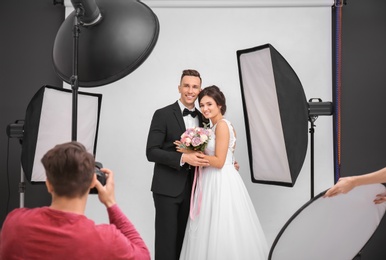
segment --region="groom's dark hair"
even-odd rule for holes
[[[199,81],[202,82],[202,80],[200,76],[200,73],[197,71],[193,69],[185,69],[187,70],[183,70],[180,80],[182,81],[183,77],[186,76],[192,76],[197,77],[201,80]]]

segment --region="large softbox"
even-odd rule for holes
[[[254,183],[272,184],[292,187],[297,179],[305,158],[308,140],[308,104],[300,81],[296,74],[289,64],[272,45],[268,44],[256,47],[237,51],[240,82],[247,136],[251,176]]]
[[[57,144],[71,141],[72,113],[72,94],[71,90],[49,86],[43,86],[38,90],[29,103],[26,111],[22,147],[21,161],[23,170],[27,178],[31,182],[45,182],[46,178],[44,168],[40,160],[46,152]],[[78,98],[79,100],[78,117],[79,121],[77,130],[78,132],[78,141],[82,143],[90,153],[95,155],[96,149],[99,119],[102,94],[96,94],[79,92]]]

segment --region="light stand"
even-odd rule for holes
[[[314,134],[315,130],[314,129],[315,125],[314,123],[318,117],[316,116],[311,116],[310,115],[309,120],[311,124],[309,131],[310,135],[310,170],[310,182],[311,192],[310,190],[311,196],[311,200],[314,196]]]
[[[20,182],[19,185],[20,200],[19,201],[19,207],[22,208],[24,207],[25,193],[26,188],[24,171],[23,170],[21,166]]]
[[[319,98],[317,99],[314,98],[309,100],[308,106],[309,116],[309,121],[311,125],[309,130],[310,136],[310,160],[311,174],[310,178],[311,186],[311,199],[314,198],[314,140],[315,126],[315,122],[317,119],[319,115],[332,115],[333,113],[333,104],[330,102],[324,102]],[[316,99],[318,102],[315,102]]]
[[[8,125],[6,131],[8,138],[18,138],[21,145],[23,138],[23,134],[24,120],[18,120],[14,123]],[[18,190],[20,194],[19,199],[19,207],[22,208],[24,207],[24,198],[26,187],[24,173],[24,172],[21,166],[21,172],[20,177],[19,188]]]
[[[78,73],[78,58],[79,40],[80,30],[79,25],[80,27],[79,17],[84,15],[81,7],[78,6],[75,11],[76,13],[74,17],[73,38],[73,74],[70,80],[72,92],[72,141],[76,141],[77,139],[77,125],[78,105],[78,92],[79,88]]]
[[[73,54],[72,75],[70,79],[70,83],[72,91],[72,141],[77,141],[77,140],[78,100],[79,82],[78,71],[79,47],[80,25],[87,26],[95,25],[100,21],[101,17],[100,12],[98,7],[94,1],[86,1],[72,0],[75,10],[73,29]]]

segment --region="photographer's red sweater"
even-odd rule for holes
[[[4,223],[1,231],[0,248],[0,259],[8,260],[17,259],[127,259],[150,259],[149,250],[134,226],[122,212],[118,206],[114,205],[108,209],[110,224],[104,224],[96,225],[93,221],[82,215],[55,210],[45,207],[29,209],[24,208],[16,209],[9,213]]]

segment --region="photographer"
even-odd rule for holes
[[[0,245],[0,259],[150,259],[150,255],[147,247],[134,226],[119,208],[115,201],[113,172],[105,167],[100,170],[106,174],[106,183],[104,187],[97,179],[95,172],[95,161],[93,155],[88,153],[83,145],[77,142],[68,142],[54,147],[43,156],[42,161],[47,175],[46,184],[48,192],[52,195],[52,204],[48,207],[28,209],[24,208],[16,209],[9,213],[2,227]],[[106,206],[111,225],[105,224],[97,225],[84,215],[88,194],[92,187],[97,188],[99,200]]]

